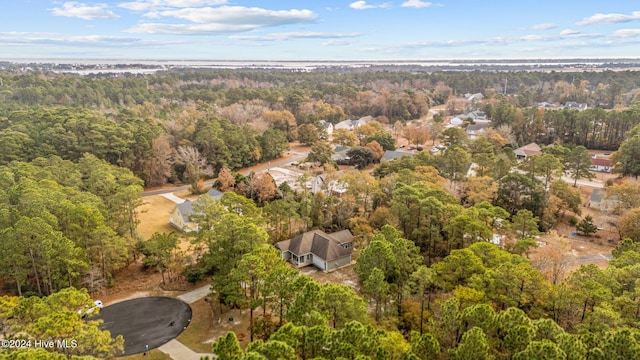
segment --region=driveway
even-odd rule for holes
[[[165,297],[146,297],[120,302],[103,308],[95,318],[103,320],[103,324],[99,325],[101,330],[108,330],[114,338],[121,334],[125,340],[124,352],[117,355],[122,356],[140,353],[156,348],[168,342],[178,336],[191,322],[192,311],[189,305],[181,300]]]

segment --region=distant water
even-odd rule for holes
[[[311,71],[324,68],[333,68],[404,67],[454,71],[479,70],[507,71],[514,70],[547,71],[591,71],[640,69],[640,59],[635,58],[551,59],[455,59],[433,60],[284,60],[237,60],[169,59],[165,60],[143,59],[64,59],[6,59],[6,61],[16,64],[24,64],[30,67],[68,73],[74,73],[84,75],[104,73],[122,73],[145,74],[178,68],[231,69],[276,69],[306,71]]]

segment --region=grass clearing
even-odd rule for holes
[[[210,353],[212,344],[207,342],[215,336],[213,332],[213,314],[210,304],[203,299],[189,305],[192,307],[192,319],[187,329],[178,336],[177,340],[197,353]]]
[[[138,219],[141,221],[137,228],[138,232],[146,239],[149,239],[155,232],[167,232],[176,231],[169,223],[170,215],[176,204],[172,201],[160,195],[155,195],[151,196],[143,197],[143,205],[138,208]]]

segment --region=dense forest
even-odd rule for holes
[[[210,279],[217,302],[251,311],[250,345],[242,350],[233,332],[214,343],[213,352],[223,359],[339,358],[362,359],[600,359],[640,357],[640,298],[635,279],[640,251],[640,190],[632,181],[608,185],[607,196],[621,199],[615,210],[620,216],[614,258],[604,270],[590,264],[570,273],[567,261],[550,248],[546,261],[534,261],[528,256],[537,245],[534,237],[542,233],[563,239],[550,230],[560,222],[573,222],[584,236],[592,235],[594,223],[582,214],[578,180],[592,178],[589,148],[613,150],[614,171],[623,176],[640,176],[640,73],[633,72],[555,73],[444,72],[440,73],[367,72],[343,74],[338,72],[186,71],[143,76],[85,77],[50,73],[2,74],[0,90],[0,191],[0,273],[5,289],[19,296],[0,296],[0,329],[6,338],[64,337],[71,327],[96,340],[94,345],[61,355],[38,350],[40,358],[109,357],[122,346],[122,339],[109,340],[94,322],[82,322],[76,309],[91,302],[88,293],[114,282],[113,273],[142,257],[145,267],[192,281]],[[359,278],[358,291],[347,285],[318,283],[287,266],[270,244],[310,229],[351,230],[359,253],[355,270]],[[194,204],[198,231],[188,235],[192,262],[177,251],[180,239],[174,233],[158,233],[145,240],[136,231],[142,187],[187,182],[199,193],[204,178],[216,178],[215,187],[225,193],[218,202],[205,195]],[[314,193],[286,185],[276,187],[271,178],[260,174],[238,175],[236,170],[283,156],[294,139],[311,146],[309,157],[326,175],[322,191]],[[463,128],[443,128],[444,117],[482,109],[493,123],[483,135],[471,140]],[[444,149],[377,164],[385,150],[393,150],[400,135],[415,146],[438,141]],[[377,119],[354,132],[337,131],[330,137],[323,133],[320,119],[333,123],[366,116]],[[336,171],[330,143],[353,146],[348,155],[359,170]],[[543,145],[542,154],[517,161],[513,148],[535,141]],[[538,109],[537,102],[565,103],[569,101],[587,102],[588,110]],[[486,96],[480,103],[460,105],[460,97],[478,91]],[[35,355],[24,350],[0,353],[0,359]],[[572,185],[560,179],[563,174],[576,179]],[[338,193],[329,185],[339,183],[346,191]],[[437,105],[436,117],[428,112]]]
[[[298,127],[324,120],[334,123],[350,118],[373,116],[382,124],[405,123],[426,117],[431,106],[446,104],[452,115],[470,108],[457,106],[456,96],[477,92],[484,93],[488,100],[477,106],[488,114],[496,129],[505,124],[513,130],[512,148],[531,142],[573,144],[595,149],[616,150],[626,132],[639,122],[636,97],[640,76],[635,72],[535,73],[529,72],[501,73],[483,72],[435,73],[371,72],[343,74],[331,72],[293,73],[287,72],[217,71],[183,71],[141,76],[99,77],[94,78],[50,73],[8,74],[2,76],[0,115],[1,165],[13,160],[30,161],[40,156],[58,155],[67,160],[78,160],[86,151],[112,164],[129,168],[149,186],[161,185],[167,182],[193,182],[195,175],[212,176],[224,166],[234,170],[279,157],[288,149],[287,141],[298,139]],[[567,110],[539,110],[535,105],[539,102],[564,103],[568,101],[585,102],[590,108],[585,111]],[[503,91],[506,76],[511,84],[511,91]]]

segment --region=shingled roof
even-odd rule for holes
[[[531,143],[516,149],[514,151],[517,157],[526,157],[534,155],[541,155],[542,153],[541,149],[539,145],[535,143]]]
[[[278,242],[275,246],[282,251],[288,251],[298,256],[304,255],[310,253],[323,259],[329,262],[347,256],[351,253],[351,249],[348,249],[340,245],[350,242],[353,236],[349,230],[344,230],[334,233],[328,234],[320,230],[313,230],[296,236],[291,239]]]
[[[189,200],[187,200],[182,203],[176,205],[177,209],[179,210],[180,214],[182,217],[185,224],[190,222],[190,216],[193,211],[193,202]]]

